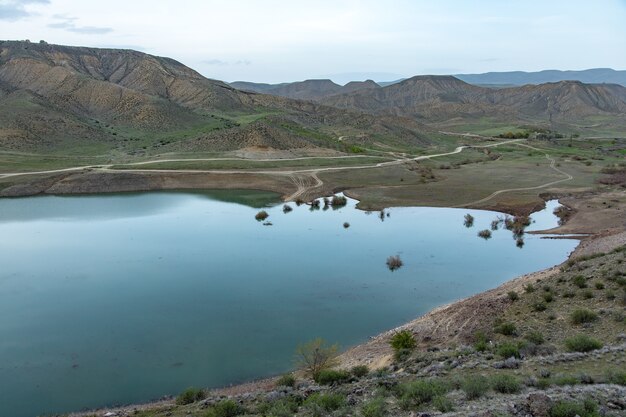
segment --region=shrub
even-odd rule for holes
[[[322,410],[326,412],[331,412],[337,410],[346,404],[345,396],[338,394],[332,394],[334,393],[323,394],[315,393],[310,396],[304,403],[305,406],[315,412],[315,411]]]
[[[389,269],[389,270],[394,271],[399,268],[403,266],[403,262],[399,256],[395,255],[396,256],[392,256],[388,257],[386,263]]]
[[[597,290],[603,290],[605,287],[603,283],[601,282],[596,282],[595,285],[594,285]]]
[[[326,385],[339,384],[347,382],[351,379],[350,373],[344,370],[322,369],[315,375],[314,380],[318,383],[322,385]]]
[[[570,351],[577,352],[589,352],[600,348],[604,345],[599,341],[584,334],[580,334],[565,340],[565,344],[566,348]]]
[[[212,407],[206,417],[235,417],[245,413],[245,409],[238,404],[232,400],[223,400],[216,404]]]
[[[571,316],[571,320],[573,324],[578,324],[589,323],[598,320],[598,315],[594,312],[590,310],[586,309],[577,309],[572,312]]]
[[[492,233],[490,230],[486,229],[485,229],[478,232],[478,236],[486,240],[490,239],[492,237]]]
[[[401,350],[413,350],[416,346],[416,342],[415,338],[411,332],[407,330],[401,330],[403,331],[396,332],[391,338],[389,343],[393,349],[397,352]]]
[[[494,330],[495,332],[503,335],[510,336],[516,335],[516,328],[515,324],[508,322],[507,323],[503,323],[495,327]]]
[[[290,396],[274,401],[261,403],[257,408],[256,412],[264,416],[273,417],[291,417],[296,414],[302,401],[299,397]]]
[[[181,405],[191,404],[191,403],[202,400],[206,397],[206,393],[202,389],[198,389],[190,387],[177,396],[176,400],[176,404]]]
[[[344,228],[346,229],[350,227],[350,223],[346,222],[344,222],[343,225]]]
[[[551,417],[599,417],[599,414],[597,410],[597,404],[591,400],[585,400],[583,404],[567,401],[559,401],[550,408],[549,415]]]
[[[607,374],[607,382],[614,384],[625,386],[626,386],[626,371],[612,370],[610,370]]]
[[[572,280],[573,284],[580,288],[586,288],[587,286],[586,279],[584,276],[580,275],[577,275],[572,278]]]
[[[554,299],[553,293],[551,292],[548,292],[544,293],[542,297],[543,297],[544,301],[548,303],[552,302]]]
[[[449,389],[446,385],[439,381],[430,379],[432,380],[418,380],[404,384],[399,387],[400,397],[400,405],[405,409],[414,408],[432,401],[437,396],[445,394]]]
[[[504,359],[507,359],[511,357],[520,358],[520,353],[519,346],[516,344],[506,342],[499,345],[497,349],[497,354]]]
[[[474,223],[474,217],[470,214],[469,213],[464,216],[464,223],[465,227],[472,227]]]
[[[361,408],[361,415],[364,417],[383,417],[387,415],[387,405],[383,397],[377,397],[365,403]]]
[[[616,296],[614,292],[611,290],[610,290],[606,292],[606,299],[610,301],[615,300]]]
[[[510,301],[515,301],[519,299],[519,296],[517,292],[515,291],[509,291],[507,294],[508,297]]]
[[[533,310],[537,312],[541,312],[546,310],[547,308],[546,304],[544,302],[538,301],[532,304],[532,306]]]
[[[518,393],[521,389],[521,385],[518,379],[511,375],[504,374],[500,374],[493,377],[492,382],[492,386],[495,391],[501,393],[507,394],[511,394]]]
[[[454,410],[454,405],[452,401],[450,399],[443,395],[439,395],[435,397],[434,397],[432,401],[433,407],[439,411],[443,413],[445,413],[450,412]]]
[[[563,293],[563,297],[566,298],[571,298],[575,297],[575,293],[572,291],[567,291]]]
[[[327,369],[335,365],[337,362],[336,358],[338,350],[338,345],[330,345],[321,338],[317,338],[317,339],[298,346],[296,350],[296,361],[299,366],[302,367],[309,376],[314,378],[322,370]]]
[[[526,340],[536,345],[540,345],[544,343],[545,339],[542,333],[538,331],[529,331],[524,337]]]
[[[294,387],[296,383],[296,380],[294,376],[290,374],[285,374],[278,379],[276,383],[277,386]]]
[[[589,299],[594,298],[594,295],[592,291],[590,290],[586,290],[581,293],[583,294],[581,294],[584,299]]]
[[[358,366],[354,366],[351,370],[352,375],[353,375],[358,378],[363,377],[369,374],[369,368],[365,365],[356,365]]]
[[[269,217],[269,215],[266,211],[262,210],[263,211],[259,211],[255,216],[255,219],[258,221],[263,221]]]
[[[487,338],[483,332],[476,332],[474,336],[475,342],[474,341],[474,346],[475,350],[479,352],[483,352],[487,350],[488,346],[488,343]]]
[[[524,286],[525,293],[531,293],[535,291],[535,288],[532,283],[529,283]]]
[[[283,207],[283,211],[284,213],[288,213],[292,211],[293,210],[292,207],[286,204]]]
[[[485,394],[489,389],[489,383],[486,377],[480,376],[471,376],[464,379],[461,384],[461,388],[464,392],[468,400],[473,400],[479,398]]]
[[[345,198],[347,197],[334,195],[331,200],[330,203],[333,207],[333,208],[337,208],[345,206],[347,203],[347,199]]]

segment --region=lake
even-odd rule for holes
[[[0,416],[22,417],[151,400],[192,386],[216,387],[289,371],[296,345],[319,336],[345,348],[412,319],[438,305],[494,287],[514,277],[561,263],[578,242],[527,235],[522,249],[517,247],[510,231],[498,230],[487,241],[476,236],[479,230],[488,228],[499,213],[472,210],[418,207],[386,209],[390,216],[356,210],[353,199],[343,209],[313,210],[303,205],[286,214],[275,194],[251,191],[219,191],[202,193],[165,192],[88,196],[47,196],[0,200]],[[550,202],[546,210],[534,216],[533,229],[543,229],[557,225],[552,211],[558,204]],[[405,265],[392,273],[384,263],[389,255],[399,255]],[[260,207],[268,211],[270,226],[254,220]],[[465,228],[462,219],[467,212],[475,217],[474,227]]]

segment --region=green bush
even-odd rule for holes
[[[235,417],[241,415],[245,413],[245,409],[238,404],[232,400],[222,400],[211,408],[207,414],[207,417]]]
[[[434,380],[418,380],[404,384],[399,387],[400,399],[400,404],[402,408],[407,409],[415,408],[425,404],[429,403],[437,396],[445,394],[448,390],[447,385],[440,381]]]
[[[605,287],[603,283],[601,282],[596,282],[595,285],[594,285],[597,290],[603,290]]]
[[[581,404],[576,402],[564,401],[559,401],[550,408],[549,415],[551,417],[599,417],[600,415],[597,410],[597,404],[591,400],[586,400]]]
[[[554,296],[552,292],[545,292],[542,296],[545,302],[549,303],[553,301],[554,300]]]
[[[504,374],[500,374],[493,377],[491,385],[493,389],[497,392],[507,394],[511,394],[518,393],[521,389],[521,385],[518,379],[511,375]]]
[[[590,290],[584,290],[581,294],[584,299],[589,299],[594,298],[594,295],[592,291]]]
[[[416,346],[416,341],[413,335],[410,331],[406,330],[401,331],[397,332],[391,337],[390,342],[389,342],[391,346],[396,352],[402,350],[413,350]]]
[[[432,404],[434,408],[443,413],[445,413],[450,412],[454,410],[454,405],[452,401],[450,399],[443,395],[439,395],[435,397],[434,397],[432,401]]]
[[[519,296],[517,292],[515,291],[509,291],[507,294],[508,297],[510,301],[515,301],[519,299]]]
[[[585,277],[581,275],[576,275],[578,276],[574,276],[572,279],[573,284],[580,288],[586,288],[587,286],[586,279]]]
[[[536,345],[540,345],[544,343],[545,341],[544,337],[542,333],[538,331],[529,331],[524,337],[526,340]]]
[[[347,197],[334,195],[331,200],[330,203],[334,208],[337,208],[345,206],[347,203],[347,199],[345,198]]]
[[[350,373],[343,370],[324,369],[319,371],[314,378],[315,382],[324,385],[341,384],[350,381],[351,377]]]
[[[482,352],[486,351],[488,347],[488,343],[486,335],[482,332],[476,332],[474,335],[474,347],[477,352]]]
[[[495,327],[494,330],[495,332],[503,335],[510,336],[516,335],[516,328],[515,324],[508,322],[507,323],[503,323]]]
[[[530,283],[529,283],[523,287],[526,293],[531,293],[535,291],[535,287]]]
[[[302,402],[301,398],[294,396],[290,396],[269,402],[267,401],[262,403],[257,407],[256,412],[258,414],[269,417],[291,417],[296,414]]]
[[[578,324],[589,323],[598,320],[598,315],[594,312],[590,310],[586,309],[577,309],[572,312],[571,316],[571,320],[573,324]]]
[[[364,417],[383,417],[387,415],[387,405],[383,397],[378,397],[369,401],[362,405],[361,410],[361,415]]]
[[[534,311],[538,312],[542,312],[546,310],[547,308],[546,304],[544,302],[538,301],[534,303],[533,303],[532,307]]]
[[[607,382],[614,384],[625,386],[626,386],[626,371],[610,370],[607,374]]]
[[[352,375],[353,375],[358,378],[363,377],[369,374],[369,368],[365,365],[356,365],[358,366],[354,366],[351,370]]]
[[[480,376],[470,376],[461,381],[461,388],[464,392],[468,400],[473,400],[479,398],[485,394],[489,389],[489,383],[486,377]]]
[[[511,357],[520,358],[520,353],[519,346],[516,344],[506,342],[499,345],[496,351],[498,355],[504,359],[510,358]]]
[[[580,334],[573,337],[569,338],[565,340],[565,344],[566,348],[570,351],[577,352],[589,352],[600,348],[604,345],[601,342],[593,338],[583,334]]]
[[[285,374],[278,379],[276,383],[277,386],[294,387],[296,383],[296,380],[294,376],[290,374]]]
[[[326,412],[331,412],[337,410],[345,405],[346,401],[345,396],[340,394],[332,393],[325,394],[315,393],[310,396],[304,403],[304,406],[315,412],[316,411],[322,410]]]
[[[176,400],[176,404],[181,405],[191,404],[191,403],[202,400],[206,398],[206,393],[202,389],[198,389],[190,387],[177,396]]]

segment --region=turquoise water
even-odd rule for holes
[[[513,277],[560,263],[575,246],[575,240],[544,240],[527,234],[524,248],[517,248],[510,232],[499,230],[488,241],[476,237],[478,230],[488,228],[497,213],[443,208],[392,208],[384,218],[355,209],[353,200],[343,209],[310,211],[308,206],[296,207],[286,215],[274,195],[248,192],[162,193],[65,197],[50,196],[0,200],[0,416],[20,417],[151,400],[193,386],[220,386],[283,372],[291,367],[295,345],[318,336],[347,347],[411,319],[443,303],[492,288]],[[536,217],[535,229],[556,225],[551,206]],[[387,257],[398,253],[405,265],[391,273],[384,264]],[[253,218],[260,206],[266,206],[273,226],[264,226]],[[470,211],[476,220],[473,228],[463,227],[463,215]]]

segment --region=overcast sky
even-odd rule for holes
[[[210,77],[227,81],[283,82],[314,78],[331,78],[338,82],[368,78],[383,81],[420,74],[445,74],[516,70],[611,68],[626,69],[626,0],[473,0],[447,0],[431,1],[407,0],[181,0],[105,0],[0,0],[0,39],[43,39],[51,43],[100,47],[131,48],[157,55],[172,57]]]

